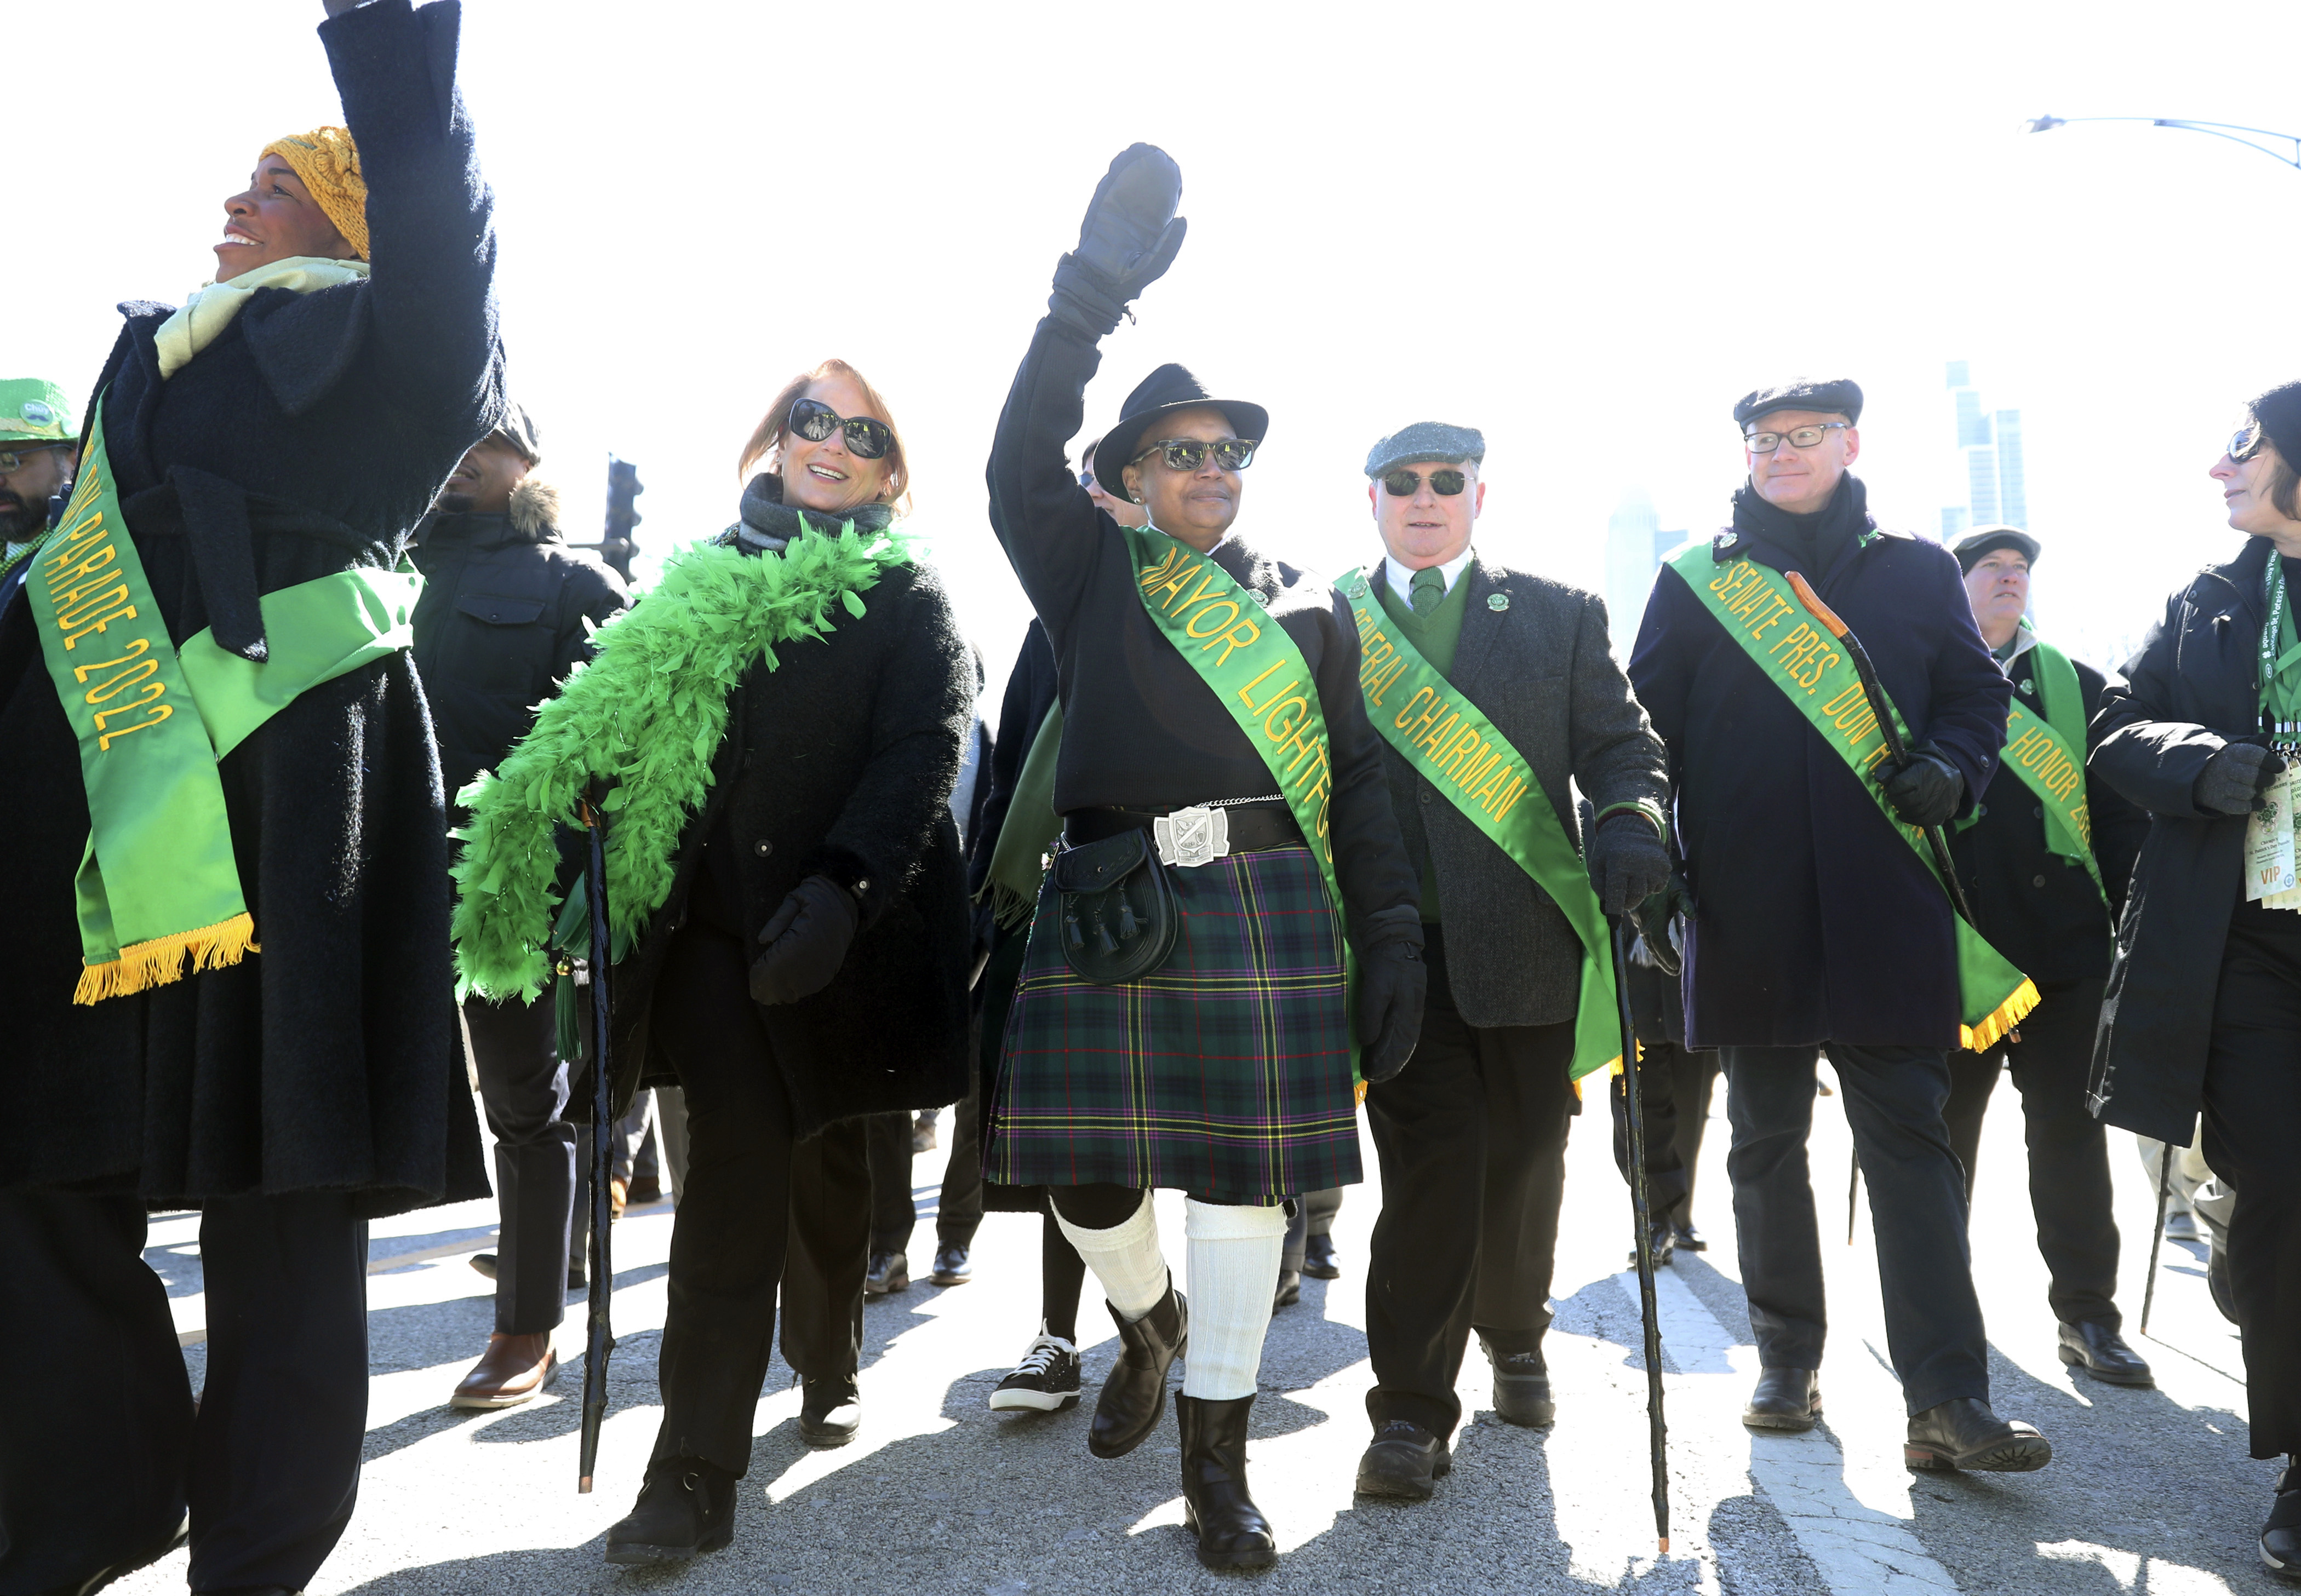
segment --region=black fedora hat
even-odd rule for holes
[[[1189,409],[1209,408],[1222,412],[1239,438],[1260,442],[1266,435],[1269,415],[1264,407],[1246,402],[1212,398],[1201,383],[1183,365],[1169,362],[1150,372],[1125,400],[1118,420],[1095,446],[1096,474],[1106,489],[1122,494],[1123,469],[1141,453],[1163,417]]]

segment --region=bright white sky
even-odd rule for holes
[[[736,451],[783,380],[832,354],[854,361],[889,395],[913,447],[917,510],[998,687],[1028,613],[985,523],[982,470],[995,415],[1085,201],[1111,155],[1140,138],[1179,159],[1192,234],[1177,263],[1111,340],[1087,414],[1099,432],[1139,376],[1167,358],[1273,413],[1240,527],[1268,548],[1332,574],[1375,552],[1360,464],[1374,438],[1424,416],[1479,425],[1490,440],[1482,547],[1601,590],[1606,518],[1627,489],[1650,490],[1666,527],[1714,528],[1743,470],[1728,407],[1743,391],[1786,373],[1853,374],[1870,394],[1860,470],[1886,524],[1932,531],[1954,466],[1943,363],[1970,359],[1986,403],[2024,412],[2032,530],[2044,540],[2037,605],[2051,635],[2114,664],[2186,572],[2237,547],[2205,472],[2248,394],[2299,374],[2280,285],[2295,250],[2301,172],[2197,134],[2112,125],[2022,133],[2029,115],[2165,114],[2301,130],[2288,64],[2301,56],[2301,11],[2080,4],[1185,6],[1166,14],[1106,5],[574,4],[467,0],[462,67],[502,235],[500,291],[515,389],[540,421],[579,536],[595,536],[609,450],[638,463],[647,548],[712,533],[734,518]],[[19,240],[1,280],[0,374],[47,374],[83,402],[130,297],[176,301],[207,276],[222,211],[267,138],[339,117],[310,0],[239,0],[223,14],[165,0],[12,7],[6,23]]]

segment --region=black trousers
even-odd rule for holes
[[[1691,1227],[1693,1197],[1700,1151],[1721,1063],[1716,1050],[1690,1051],[1673,1043],[1644,1044],[1639,1062],[1640,1101],[1645,1144],[1649,1207],[1654,1221],[1680,1228]],[[1625,1074],[1610,1077],[1609,1096],[1613,1122],[1613,1153],[1618,1169],[1627,1182],[1631,1168]]]
[[[1374,1425],[1404,1418],[1445,1438],[1461,1416],[1455,1384],[1473,1328],[1502,1353],[1535,1349],[1550,1323],[1549,1298],[1565,1169],[1564,1149],[1577,1101],[1568,1079],[1574,1025],[1472,1028],[1460,1016],[1447,984],[1443,933],[1426,925],[1429,984],[1421,1040],[1403,1073],[1368,1090],[1367,1107],[1382,1172],[1384,1203],[1372,1234],[1368,1276],[1368,1338],[1376,1382],[1366,1400]]]
[[[515,1000],[495,1005],[473,994],[463,1006],[486,1118],[497,1141],[495,1161],[499,1213],[495,1330],[503,1334],[548,1332],[563,1322],[570,1258],[577,1181],[578,1132],[565,1117],[571,1088],[565,1064],[557,1057],[555,1009],[548,996],[531,1005]]]
[[[1950,1145],[1943,1116],[1950,1082],[1943,1052],[1914,1048],[1832,1044],[1828,1049],[1839,1077],[1855,1148],[1870,1188],[1890,1356],[1912,1416],[1954,1398],[1987,1399],[1985,1331],[1970,1274],[1962,1171]],[[1820,1049],[1809,1046],[1722,1048],[1733,1137],[1729,1160],[1740,1263],[1762,1367],[1819,1368],[1827,1326],[1820,1245],[1807,1156]]]
[[[870,1115],[865,1118],[870,1207],[869,1248],[874,1252],[907,1252],[916,1224],[916,1212],[913,1191],[912,1169],[915,1116],[908,1111]]]
[[[345,1193],[314,1192],[213,1199],[201,1216],[200,1247],[208,1330],[205,1387],[197,1416],[163,1283],[143,1261],[146,1216],[136,1198],[18,1191],[0,1192],[0,1271],[13,1303],[0,1327],[0,1596],[74,1587],[101,1569],[158,1552],[189,1510],[191,1590],[306,1585],[337,1544],[356,1503],[367,1405],[366,1227]]]
[[[940,1244],[969,1247],[984,1214],[980,1132],[982,1071],[972,1072],[967,1092],[953,1110],[953,1133],[939,1199],[936,1230]]]
[[[2072,1324],[2096,1320],[2115,1328],[2122,1322],[2114,1302],[2120,1247],[2104,1127],[2086,1110],[2085,1099],[2104,982],[2095,979],[2041,986],[2042,1004],[2019,1025],[2019,1043],[2004,1040],[1985,1055],[1960,1049],[1947,1056],[1952,1086],[1945,1116],[1952,1144],[1962,1167],[1970,1208],[1985,1111],[2006,1062],[2021,1095],[2029,1160],[2029,1187],[2039,1250],[2049,1270],[2048,1302],[2059,1320]]]
[[[1311,1237],[1331,1234],[1332,1224],[1341,1210],[1344,1188],[1335,1187],[1301,1194],[1295,1201],[1283,1245],[1280,1273],[1300,1273],[1307,1256],[1307,1243]]]
[[[2203,1153],[2215,1174],[2236,1191],[2228,1237],[2228,1261],[2247,1371],[2251,1455],[2263,1459],[2301,1451],[2301,1164],[2294,1151],[2301,1142],[2301,915],[2243,906],[2232,921],[2216,997],[2204,1085]]]
[[[746,949],[733,937],[691,922],[670,947],[651,1001],[653,1035],[680,1075],[689,1115],[689,1163],[673,1237],[659,1375],[665,1410],[652,1457],[703,1458],[740,1476],[748,1471],[756,1406],[772,1359],[778,1292],[790,1280],[795,1298],[786,1316],[786,1356],[805,1373],[851,1372],[859,1341],[861,1281],[868,1241],[869,1179],[860,1121],[844,1123],[802,1144],[792,1141],[789,1096],[749,989]],[[809,1368],[809,1362],[841,1361],[833,1349],[844,1345],[844,1370]]]

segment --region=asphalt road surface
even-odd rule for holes
[[[492,1245],[493,1204],[445,1207],[377,1224],[371,1250],[371,1413],[357,1515],[313,1592],[431,1596],[444,1592],[976,1592],[1008,1596],[1260,1588],[1275,1592],[1692,1592],[1743,1593],[2149,1592],[2155,1596],[2272,1590],[2252,1547],[2276,1468],[2247,1458],[2238,1340],[2207,1299],[2202,1246],[2165,1244],[2152,1339],[2137,1335],[2155,1197],[2129,1137],[2113,1132],[2129,1334],[2157,1369],[2156,1391],[2101,1387],[2059,1364],[2028,1204],[2017,1093],[1998,1093],[1986,1136],[1973,1233],[1999,1412],[2038,1424],[2056,1449],[2049,1469],[2026,1475],[1911,1475],[1899,1459],[1904,1411],[1885,1346],[1866,1207],[1854,1245],[1842,1243],[1848,1142],[1837,1098],[1820,1104],[1812,1149],[1834,1315],[1824,1427],[1806,1436],[1752,1435],[1736,1417],[1757,1368],[1733,1250],[1721,1090],[1696,1204],[1712,1249],[1661,1273],[1672,1528],[1669,1555],[1658,1558],[1649,1494],[1645,1388],[1626,1190],[1612,1168],[1597,1103],[1576,1124],[1549,1353],[1560,1408],[1554,1429],[1519,1430],[1493,1415],[1485,1363],[1472,1349],[1453,1472],[1427,1505],[1353,1500],[1354,1466],[1368,1437],[1363,1267],[1379,1186],[1351,1190],[1335,1233],[1345,1272],[1276,1316],[1266,1348],[1250,1458],[1255,1495],[1277,1528],[1282,1561],[1267,1575],[1210,1574],[1194,1564],[1182,1525],[1174,1419],[1128,1458],[1097,1462],[1085,1450],[1088,1411],[1117,1342],[1091,1278],[1083,1314],[1088,1399],[1063,1415],[992,1415],[984,1400],[1037,1327],[1039,1219],[992,1215],[977,1238],[975,1283],[942,1291],[925,1284],[941,1153],[919,1157],[913,1287],[866,1309],[862,1435],[847,1449],[815,1453],[799,1441],[789,1371],[778,1363],[759,1403],[732,1547],[673,1571],[614,1569],[600,1561],[605,1530],[634,1500],[657,1420],[656,1368],[673,1214],[668,1203],[632,1212],[615,1229],[616,1350],[596,1494],[575,1492],[583,1322],[579,1302],[559,1333],[565,1366],[543,1399],[498,1414],[450,1411],[444,1400],[487,1339],[492,1288],[466,1262]],[[168,1282],[196,1388],[205,1361],[196,1216],[155,1218],[147,1258]],[[124,1595],[184,1589],[182,1552],[114,1587]],[[1180,1200],[1162,1196],[1159,1221],[1180,1274]]]

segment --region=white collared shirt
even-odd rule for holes
[[[1410,600],[1411,584],[1416,572],[1404,566],[1394,557],[1385,553],[1384,563],[1390,589],[1400,597]],[[1474,555],[1474,547],[1467,546],[1460,555],[1437,567],[1443,579],[1445,591],[1450,593],[1455,582]]]

